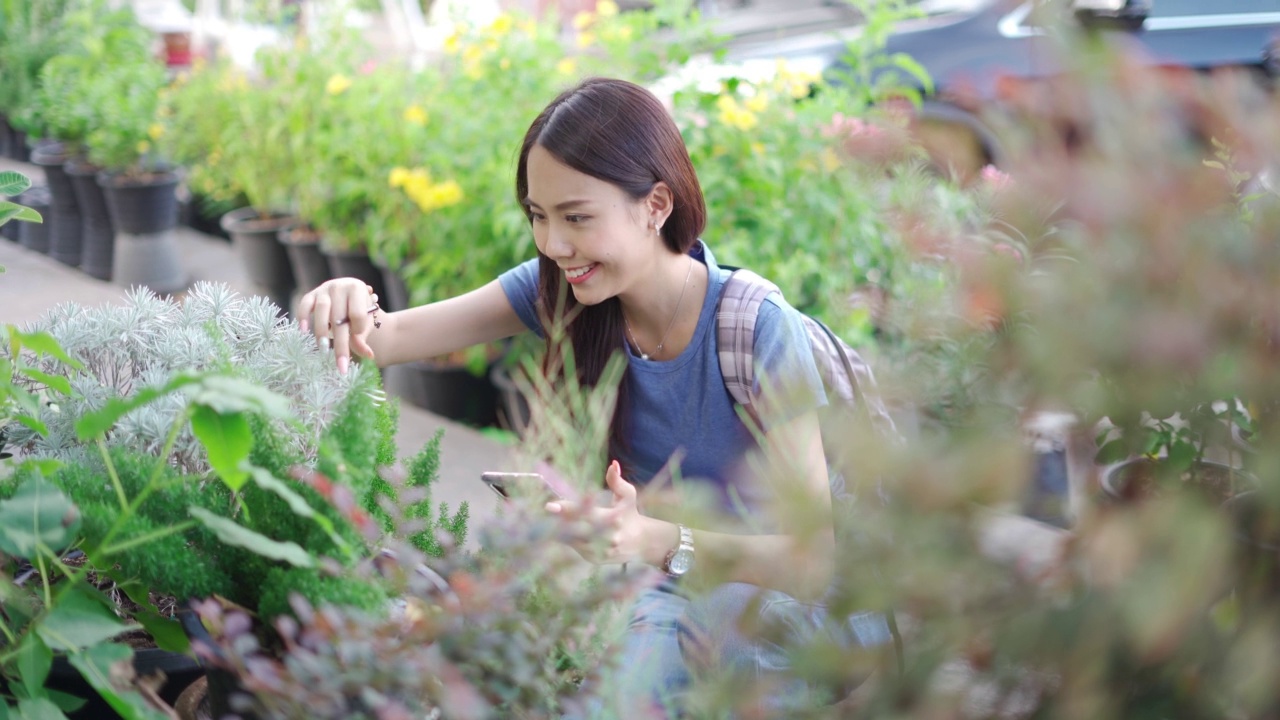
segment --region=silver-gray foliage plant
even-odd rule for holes
[[[180,373],[224,370],[287,397],[303,430],[275,421],[274,431],[286,439],[287,448],[313,460],[322,429],[367,368],[355,364],[345,376],[338,372],[332,355],[317,348],[312,336],[301,331],[297,324],[279,316],[278,308],[264,297],[243,297],[223,284],[200,282],[180,301],[166,300],[143,288],[130,291],[124,304],[86,307],[71,303],[60,304],[27,329],[48,331],[70,355],[84,363],[84,371],[69,370],[55,360],[43,360],[40,369],[48,374],[68,374],[74,396],[47,403],[40,415],[49,432],[43,436],[23,426],[9,427],[9,441],[29,455],[65,459],[79,457],[86,448],[76,437],[74,422],[87,413],[100,409],[111,397],[128,397],[147,387],[160,387]],[[187,396],[179,391],[126,414],[108,435],[108,443],[160,454],[177,417],[186,407]],[[210,470],[206,455],[188,425],[178,433],[169,461],[183,472],[202,473]],[[35,390],[40,384],[25,380]]]

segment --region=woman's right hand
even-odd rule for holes
[[[352,352],[370,359],[374,359],[374,352],[368,343],[368,338],[375,326],[372,311],[377,307],[378,297],[364,281],[354,278],[338,278],[326,282],[304,295],[298,306],[299,323],[303,332],[313,332],[320,347],[332,347],[341,373],[346,374]]]

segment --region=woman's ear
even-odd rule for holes
[[[650,224],[655,225],[659,228],[664,224],[674,209],[674,197],[670,188],[665,182],[659,181],[650,192],[646,200],[646,208]]]

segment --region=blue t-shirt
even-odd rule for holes
[[[748,489],[739,482],[744,455],[757,444],[737,413],[725,384],[718,357],[715,316],[721,291],[731,272],[718,267],[710,250],[699,241],[689,253],[708,267],[709,286],[692,340],[677,358],[666,360],[644,360],[625,343],[629,365],[624,381],[628,383],[630,444],[622,463],[630,469],[629,481],[645,485],[675,457],[681,457],[679,471],[685,481],[711,482],[726,504],[735,495],[749,508],[758,504],[760,491]],[[754,352],[758,380],[762,373],[768,387],[785,387],[786,405],[773,422],[785,421],[828,404],[800,314],[775,293],[761,305],[755,329]],[[538,260],[534,258],[500,275],[499,280],[513,308],[525,325],[541,335],[542,330],[537,310]]]

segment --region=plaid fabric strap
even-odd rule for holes
[[[742,406],[756,419],[752,403],[754,383],[754,347],[755,326],[761,304],[770,293],[780,292],[774,284],[750,270],[737,269],[732,272],[722,291],[716,317],[719,361],[726,387],[736,403]]]
[[[775,284],[748,270],[735,269],[726,282],[722,292],[716,320],[719,360],[726,387],[734,401],[745,408],[755,420],[759,420],[752,403],[754,391],[754,342],[755,326],[761,304],[769,294],[781,292]],[[870,367],[855,350],[841,340],[821,322],[807,315],[802,314],[816,366],[827,391],[834,396],[831,402],[851,403],[867,413],[873,426],[885,437],[896,441],[899,437],[893,420],[875,389],[875,381]]]

